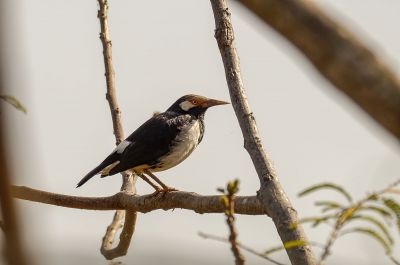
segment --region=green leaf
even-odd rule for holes
[[[339,209],[344,208],[343,206],[338,203],[337,203],[333,201],[317,201],[313,204],[315,204],[315,206],[323,206],[324,208],[320,210],[323,212],[323,213],[327,211],[335,209]]]
[[[222,196],[221,195],[219,199],[222,204],[226,207],[230,206],[229,205],[229,200],[227,196],[225,195]]]
[[[270,248],[263,252],[263,254],[267,256],[268,255],[278,251],[280,251],[286,249],[282,246],[276,246],[278,247],[274,247]]]
[[[391,251],[391,247],[389,243],[377,232],[374,230],[369,228],[357,227],[355,228],[349,229],[345,231],[343,231],[342,235],[352,233],[361,233],[369,236],[373,238],[380,243],[385,250],[387,255],[390,255]]]
[[[303,240],[292,240],[294,241],[289,241],[284,243],[284,248],[287,249],[298,247],[304,246],[307,245],[307,242]]]
[[[391,220],[392,218],[392,217],[391,213],[384,208],[379,206],[369,205],[365,205],[367,206],[362,206],[358,209],[359,213],[361,211],[370,211],[378,214],[384,218],[386,220]]]
[[[0,99],[1,99],[15,107],[16,109],[21,111],[25,113],[26,115],[27,111],[26,109],[20,102],[20,101],[13,96],[7,95],[0,95]]]
[[[396,217],[397,221],[397,225],[400,233],[400,206],[395,200],[388,198],[383,198],[383,201],[386,207],[390,209]]]
[[[373,224],[379,228],[386,237],[387,241],[392,245],[394,244],[394,242],[393,238],[386,227],[381,221],[376,218],[372,216],[366,215],[355,215],[351,217],[349,221],[353,221],[360,220],[366,221]]]
[[[350,203],[352,203],[352,199],[349,193],[343,188],[335,184],[331,183],[321,183],[316,185],[315,185],[308,188],[299,193],[298,196],[301,197],[310,193],[313,192],[323,189],[331,189],[336,191],[343,195]]]
[[[302,240],[295,240],[291,241],[285,242],[283,246],[278,246],[270,248],[263,252],[263,254],[267,256],[268,255],[272,253],[286,249],[294,248],[295,247],[299,247],[307,245],[307,242]]]
[[[313,222],[312,227],[315,227],[322,223],[326,222],[331,219],[333,219],[337,217],[337,214],[331,214],[333,215],[329,215],[317,217],[308,217],[300,219],[299,223],[306,223]],[[297,226],[298,225],[294,224],[290,226],[291,227],[296,228]]]
[[[218,190],[217,191],[224,194],[225,193],[225,189],[220,187],[216,189]]]
[[[338,221],[343,224],[344,223],[348,221],[354,214],[359,208],[357,207],[352,207],[345,209],[340,215],[338,219],[339,219]]]
[[[233,195],[237,193],[239,190],[239,181],[240,180],[236,179],[232,181],[229,181],[227,185],[227,190],[229,195]]]

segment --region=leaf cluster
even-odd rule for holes
[[[239,191],[239,180],[237,179],[228,182],[225,188],[220,187],[216,190],[219,192],[223,194],[220,198],[220,202],[224,205],[226,209],[225,213],[228,217],[229,216],[233,215],[233,209],[234,197]]]
[[[369,195],[364,199],[358,202],[354,203],[350,193],[340,186],[333,183],[321,183],[307,188],[299,193],[298,196],[301,197],[320,191],[332,190],[336,192],[346,199],[346,204],[341,203],[334,200],[325,201],[319,200],[315,201],[315,206],[319,207],[321,214],[313,217],[302,218],[299,223],[310,223],[314,228],[323,223],[330,224],[334,223],[334,231],[338,238],[347,234],[354,234],[356,233],[365,235],[377,241],[384,249],[387,255],[394,261],[392,254],[395,240],[390,232],[390,227],[393,223],[397,223],[397,229],[400,235],[400,205],[395,195],[400,195],[400,192],[393,192],[393,189],[388,189],[378,193],[374,193]],[[291,224],[294,227],[298,224]]]

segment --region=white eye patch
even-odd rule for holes
[[[182,110],[187,111],[192,108],[196,106],[189,101],[185,101],[179,104],[179,105]]]

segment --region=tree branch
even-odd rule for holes
[[[166,210],[174,209],[178,208],[190,210],[200,214],[207,213],[224,213],[225,207],[221,204],[219,195],[205,196],[190,192],[184,192],[180,191],[167,193],[160,195],[136,195],[123,191],[111,196],[105,197],[82,197],[66,195],[48,192],[21,186],[12,186],[11,192],[12,196],[19,199],[64,207],[91,210],[127,210],[145,213],[159,209]],[[266,214],[262,206],[259,202],[256,196],[237,196],[235,199],[235,211],[237,214],[256,215],[262,215]]]
[[[297,214],[283,190],[279,182],[271,162],[270,162],[264,149],[258,132],[253,113],[251,111],[247,101],[244,88],[240,74],[239,60],[234,43],[234,34],[226,1],[224,0],[211,0],[212,7],[214,14],[216,30],[215,35],[220,51],[224,65],[226,77],[232,103],[243,134],[246,149],[250,155],[260,180],[260,189],[258,196],[266,212],[270,213],[283,243],[291,241],[299,241],[308,242],[305,234],[301,226],[292,229],[289,224],[298,223]],[[315,264],[315,258],[309,246],[301,246],[292,248],[286,250],[293,265],[294,264]]]
[[[240,0],[241,3],[265,22],[295,45],[310,61],[319,72],[336,87],[348,96],[382,126],[400,140],[400,82],[397,76],[351,33],[324,14],[312,1],[290,0]]]
[[[127,210],[125,211],[116,211],[116,214],[114,215],[114,219],[123,219],[119,216],[121,213],[125,213],[125,220],[122,231],[121,231],[119,244],[115,248],[111,248],[114,237],[116,232],[121,227],[115,227],[116,224],[117,226],[120,222],[112,220],[114,221],[107,227],[107,231],[102,241],[101,252],[106,259],[109,260],[122,256],[126,255],[129,248],[132,236],[134,232],[136,219],[137,217],[137,212],[132,210]],[[111,238],[111,242],[107,236]]]
[[[99,5],[98,16],[101,28],[100,37],[102,43],[107,87],[106,97],[108,101],[111,113],[113,125],[113,133],[114,133],[117,146],[124,138],[124,134],[121,121],[121,113],[117,101],[115,89],[115,77],[112,62],[112,44],[109,36],[108,23],[108,0],[98,0]],[[105,235],[103,239],[100,251],[106,259],[112,259],[121,256],[126,255],[132,235],[135,229],[136,219],[136,213],[131,213],[131,216],[125,216],[125,211],[117,211],[114,215],[112,223],[108,227]],[[121,190],[136,193],[135,186],[137,177],[127,173],[122,173],[123,181]],[[125,225],[120,237],[120,241],[117,247],[112,250],[112,246],[116,231],[123,226],[123,220],[125,217]],[[125,241],[129,238],[129,242]]]
[[[26,256],[24,254],[19,226],[19,222],[15,207],[15,201],[11,199],[10,188],[10,184],[11,178],[9,168],[10,164],[8,160],[10,157],[10,150],[6,150],[6,146],[4,134],[5,122],[7,119],[1,116],[0,121],[0,209],[2,220],[4,222],[0,222],[1,229],[3,229],[5,242],[4,246],[4,250],[0,251],[0,255],[4,257],[6,262],[10,265],[23,265],[27,264]],[[0,55],[0,95],[3,88],[4,73],[3,70],[5,69],[3,63],[2,52]],[[2,1],[0,4],[0,12],[3,16],[5,6]],[[0,35],[3,33],[0,27]]]
[[[4,232],[5,240],[5,246],[4,253],[7,263],[11,265],[22,265],[27,264],[25,256],[22,248],[20,232],[19,228],[19,224],[16,213],[15,208],[15,202],[12,200],[9,187],[10,187],[9,177],[6,162],[3,142],[4,138],[2,138],[2,133],[0,130],[0,205],[1,215],[4,221],[0,223],[1,228]]]

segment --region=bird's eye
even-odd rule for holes
[[[197,102],[199,101],[195,100],[190,101],[193,103],[191,104],[197,105],[199,103]]]

